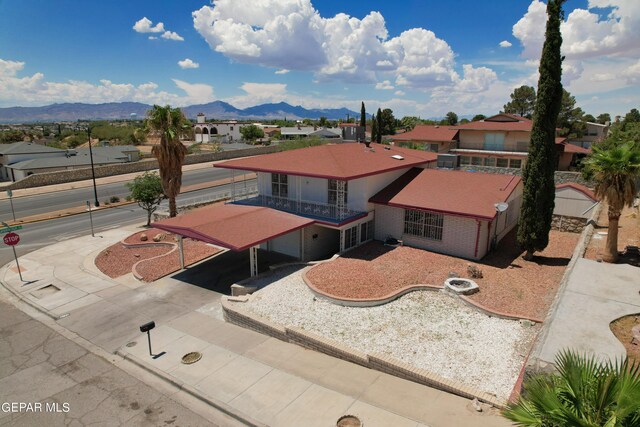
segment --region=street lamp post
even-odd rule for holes
[[[87,131],[88,133],[88,138],[90,157],[92,175],[94,194],[95,201],[94,205],[95,207],[99,207],[100,206],[97,194],[97,190],[95,176],[95,172],[92,152],[91,137],[91,128],[89,124]]]

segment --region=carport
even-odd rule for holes
[[[258,269],[257,257],[259,245],[270,240],[313,224],[314,220],[265,207],[230,204],[213,204],[179,216],[153,223],[154,227],[180,236],[178,242],[181,265],[184,269],[184,258],[182,238],[187,237],[227,248],[234,251],[243,251],[250,248],[250,269],[252,277],[257,275]]]

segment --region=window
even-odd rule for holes
[[[429,144],[425,144],[425,149],[426,151],[435,152],[439,152],[439,144],[435,143],[431,143]]]
[[[230,131],[233,131],[234,129],[234,127],[232,126],[230,126]]]
[[[506,168],[508,167],[508,163],[509,159],[503,158],[497,158],[496,161],[496,165],[497,167]]]
[[[475,166],[482,166],[483,164],[483,158],[481,157],[472,157],[471,160],[471,164]]]
[[[522,160],[520,159],[510,159],[510,168],[521,168],[522,164]]]
[[[491,157],[487,157],[489,158],[485,158],[485,162],[484,165],[490,167],[495,167],[496,165],[496,159]]]
[[[471,157],[467,156],[460,156],[460,164],[463,165],[470,165],[471,163]]]
[[[334,179],[328,179],[328,204],[335,205],[337,204],[338,196],[338,181]],[[348,182],[344,181],[344,204],[347,205]]]
[[[444,215],[413,210],[405,210],[404,230],[404,234],[420,237],[431,240],[442,241],[443,223],[443,216]]]
[[[288,198],[288,176],[285,174],[272,173],[271,176],[272,196],[277,197]]]
[[[365,241],[372,240],[374,235],[373,220],[360,224],[360,243],[364,243]]]
[[[486,133],[484,136],[484,150],[502,151],[504,149],[504,145],[505,135],[501,133]]]
[[[343,244],[344,248],[342,249],[346,250],[356,246],[357,242],[357,238],[358,226],[355,226],[348,229],[344,230],[344,240]]]
[[[526,141],[517,141],[516,144],[516,151],[521,152],[527,152],[529,147],[529,143]]]

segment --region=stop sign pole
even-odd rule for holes
[[[17,267],[19,275],[21,281],[25,282],[22,277],[17,255],[15,248],[15,245],[19,244],[20,239],[18,234],[11,232],[6,234],[3,239],[4,243],[12,248]],[[1,223],[7,227],[9,226],[5,223]]]

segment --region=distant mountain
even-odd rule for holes
[[[146,104],[131,102],[124,102],[120,103],[91,104],[77,103],[67,103],[55,104],[39,107],[18,107],[0,108],[0,123],[21,123],[89,120],[107,120],[128,119],[132,117],[143,118],[152,106]],[[330,109],[307,109],[301,106],[293,106],[285,102],[277,103],[262,104],[244,109],[239,109],[224,101],[216,101],[211,103],[188,106],[181,108],[187,117],[195,119],[198,113],[204,113],[207,119],[285,119],[318,119],[322,117],[333,120],[349,117],[359,117],[359,113],[344,108]]]

